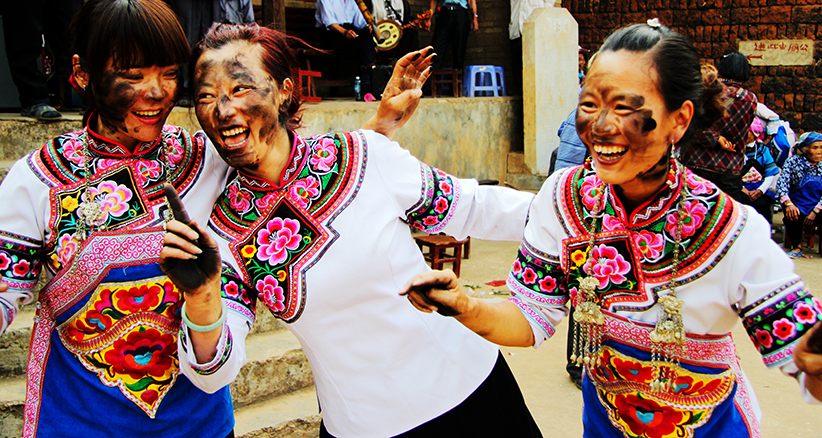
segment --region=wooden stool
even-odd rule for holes
[[[462,93],[462,79],[463,71],[456,69],[445,69],[441,70],[434,70],[431,75],[432,82],[431,86],[432,98],[442,94],[442,85],[450,82],[452,92],[455,97],[461,97]]]
[[[432,269],[441,270],[444,263],[452,263],[452,269],[458,278],[459,277],[463,245],[467,242],[457,240],[450,236],[444,235],[426,235],[422,236],[414,236],[415,240],[421,251],[425,260],[431,263]],[[453,249],[453,252],[449,254],[447,249]]]

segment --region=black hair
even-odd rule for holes
[[[722,57],[718,65],[718,72],[721,77],[727,79],[742,83],[747,82],[751,75],[750,65],[745,55],[739,52],[734,52],[726,54]]]
[[[110,59],[114,69],[126,69],[135,67],[166,66],[186,64],[190,55],[190,50],[183,30],[173,11],[161,0],[88,0],[71,22],[70,29],[73,36],[73,53],[79,55],[81,68],[89,75],[89,86],[84,93],[88,106],[83,123],[97,107],[93,90],[100,85],[104,71]]]
[[[722,97],[724,87],[715,78],[704,77],[697,51],[688,38],[662,25],[651,26],[644,23],[627,26],[616,30],[607,37],[599,52],[626,50],[633,52],[649,52],[658,77],[658,88],[668,111],[677,111],[687,100],[694,104],[694,117],[680,144],[689,142],[695,129],[709,127],[725,113]]]

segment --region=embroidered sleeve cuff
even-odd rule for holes
[[[183,341],[182,343],[185,347],[187,353],[189,366],[198,374],[203,375],[210,375],[216,373],[228,360],[232,351],[233,341],[228,324],[224,324],[221,333],[219,340],[216,347],[216,354],[213,360],[204,364],[197,364],[196,356],[193,352],[193,347],[190,341],[189,331],[187,327],[182,326],[180,335]]]
[[[534,348],[538,348],[543,342],[554,335],[555,331],[553,324],[547,319],[533,308],[528,305],[515,296],[508,299],[517,306],[523,313],[527,319],[534,333]]]

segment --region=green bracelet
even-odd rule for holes
[[[222,326],[226,319],[227,312],[227,308],[225,303],[221,298],[221,315],[219,319],[213,323],[206,326],[203,326],[195,324],[189,320],[186,314],[186,302],[184,302],[181,310],[182,320],[185,325],[191,330],[197,332],[209,332],[214,330]]]

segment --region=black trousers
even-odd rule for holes
[[[800,213],[799,218],[794,221],[789,220],[787,216],[783,217],[783,222],[785,226],[785,232],[786,233],[792,250],[801,246],[802,242],[804,223],[807,216]],[[815,224],[818,227],[822,226],[822,213],[816,215]]]
[[[514,437],[521,438],[541,438],[542,435],[528,409],[517,383],[501,352],[492,371],[483,383],[464,401],[449,411],[411,430],[396,436],[396,438],[452,438],[461,437],[484,438]],[[334,438],[321,423],[320,438]],[[489,414],[489,406],[493,406],[493,413]]]
[[[5,46],[12,79],[18,91],[21,106],[26,107],[49,102],[46,79],[37,62],[42,56],[42,38],[44,37],[54,56],[55,68],[59,76],[67,78],[71,71],[71,38],[67,32],[67,28],[73,17],[80,8],[82,0],[7,0],[2,11]]]
[[[454,9],[443,8],[436,12],[435,26],[431,42],[431,45],[438,56],[437,60],[432,64],[432,70],[438,70],[442,68],[445,55],[450,44],[452,49],[453,63],[453,68],[461,70],[464,68],[464,61],[471,20],[469,18],[471,14],[468,9],[462,9],[460,8]]]
[[[328,30],[324,28],[319,29],[321,39],[325,48],[332,50],[335,55],[347,59],[351,59],[356,57],[360,66],[375,64],[376,58],[376,46],[368,27],[361,29],[357,29],[350,23],[340,24],[344,28],[348,30],[354,30],[359,36],[354,39],[349,39],[337,32]]]
[[[575,312],[575,307],[571,306],[570,312],[567,318],[568,322],[568,330],[566,350],[566,370],[571,378],[576,379],[581,379],[583,371],[581,366],[570,360],[570,357],[575,353],[573,347],[573,335],[576,324],[573,317]]]

